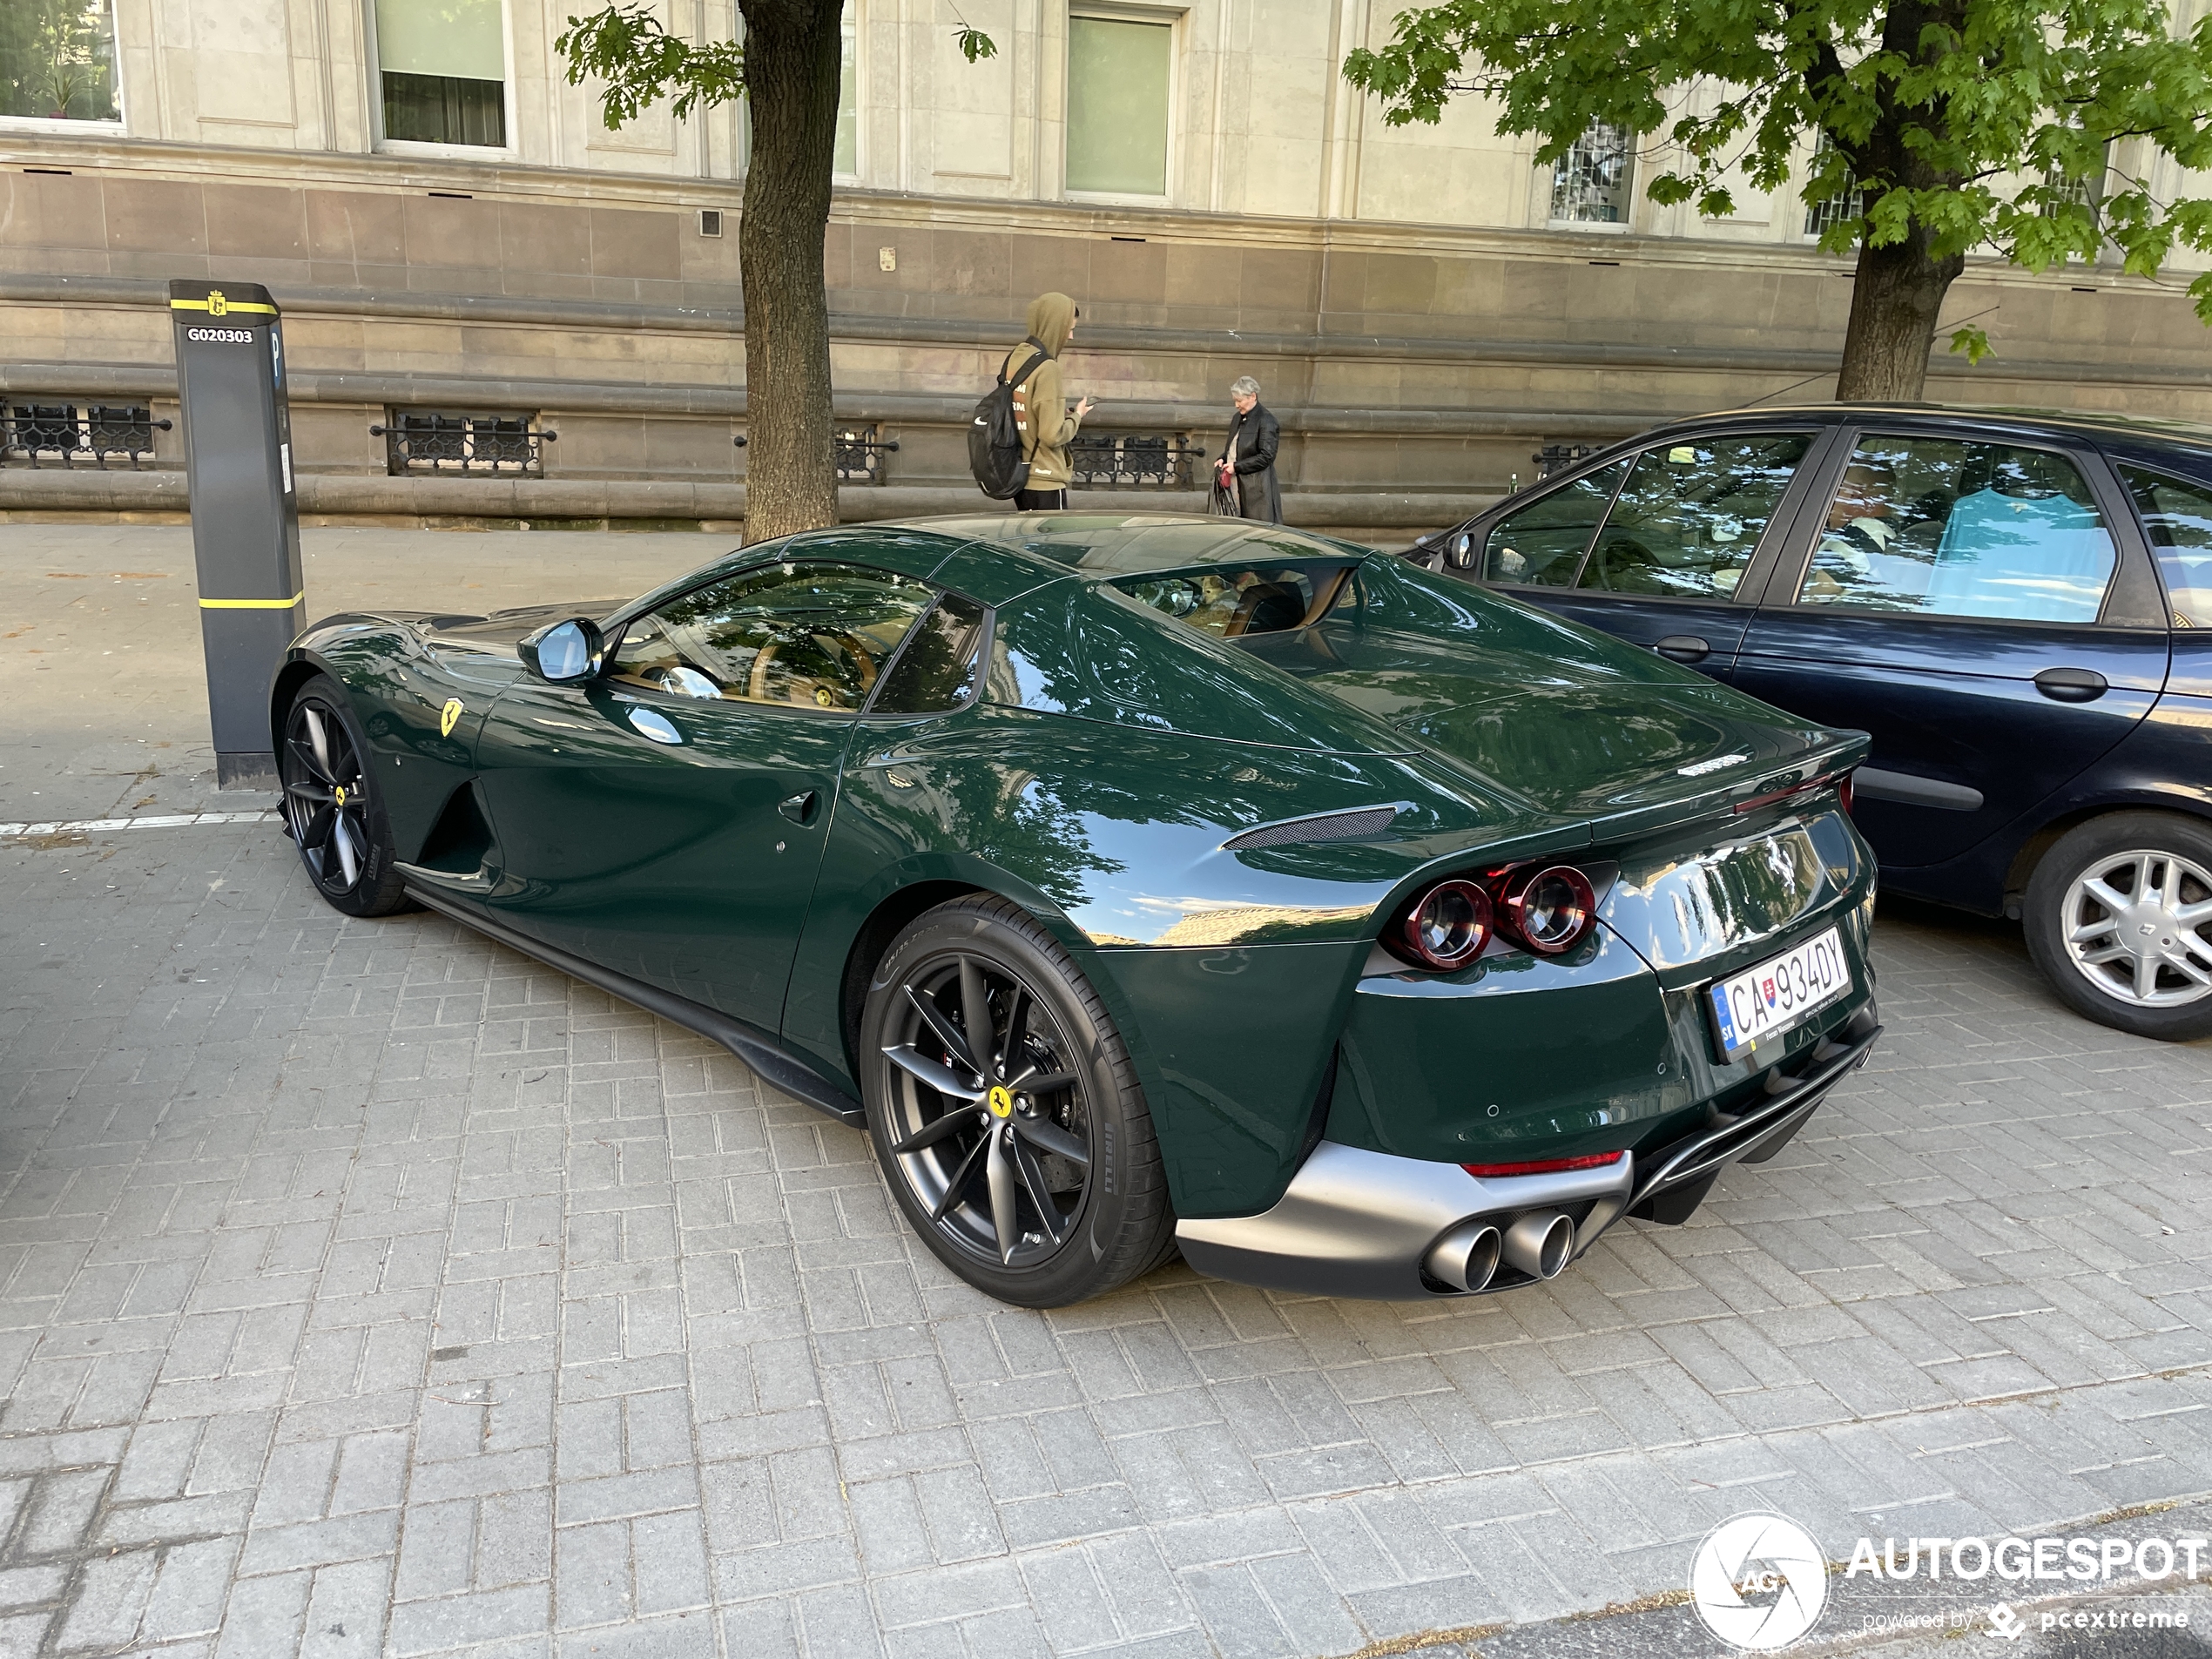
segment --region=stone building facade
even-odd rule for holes
[[[1468,100],[1436,127],[1394,128],[1337,72],[1347,50],[1388,37],[1393,0],[847,0],[846,93],[826,260],[848,516],[968,508],[963,422],[1034,293],[1062,288],[1083,307],[1067,380],[1101,401],[1081,465],[1118,499],[1191,503],[1195,453],[1219,444],[1231,380],[1251,373],[1285,425],[1283,472],[1293,520],[1391,538],[1534,478],[1545,448],[1601,442],[1683,412],[1831,395],[1851,266],[1817,248],[1818,218],[1786,187],[1717,222],[1645,199],[1642,183],[1666,158],[1596,138],[1553,170]],[[746,149],[741,107],[606,131],[590,88],[566,84],[552,41],[576,0],[20,0],[62,19],[66,41],[0,34],[0,390],[11,420],[0,509],[158,512],[179,506],[173,368],[162,284],[174,275],[263,282],[284,303],[304,507],[339,516],[730,520],[742,516],[745,407],[736,227]],[[1990,260],[1972,265],[1944,315],[1986,327],[1998,354],[1977,369],[1938,353],[1932,397],[2212,418],[2212,335],[2192,315],[2181,266],[2154,284],[2095,265],[2033,276]],[[727,37],[732,0],[661,0],[671,28]],[[971,65],[956,49],[957,17],[992,35],[997,55]],[[113,438],[141,408],[151,417],[142,454]]]

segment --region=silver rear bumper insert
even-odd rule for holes
[[[1374,1299],[1424,1299],[1443,1293],[1423,1278],[1420,1264],[1440,1234],[1472,1216],[1546,1209],[1582,1212],[1575,1228],[1577,1252],[1622,1212],[1633,1187],[1634,1155],[1600,1169],[1487,1179],[1471,1177],[1459,1165],[1399,1157],[1321,1141],[1274,1207],[1255,1217],[1181,1220],[1176,1233],[1186,1261],[1201,1273],[1271,1288]],[[1503,1288],[1509,1277],[1502,1271],[1494,1288]]]
[[[1881,1031],[1870,1002],[1841,1032],[1797,1062],[1797,1070],[1770,1075],[1769,1097],[1740,1115],[1714,1114],[1704,1127],[1641,1160],[1633,1153],[1599,1169],[1507,1177],[1474,1178],[1459,1165],[1397,1157],[1323,1140],[1273,1208],[1251,1217],[1182,1220],[1176,1233],[1185,1260],[1201,1273],[1266,1288],[1371,1299],[1420,1299],[1465,1293],[1429,1278],[1420,1265],[1445,1232],[1479,1216],[1503,1227],[1516,1214],[1541,1210],[1564,1211],[1574,1218],[1574,1255],[1578,1258],[1622,1214],[1649,1199],[1711,1177],[1726,1163],[1769,1155],[1799,1128],[1838,1082],[1865,1062]],[[1493,1292],[1534,1281],[1503,1267],[1486,1288]]]

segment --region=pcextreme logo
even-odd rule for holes
[[[1818,1546],[1804,1529],[1786,1518],[1766,1513],[1750,1513],[1724,1521],[1704,1538],[1692,1559],[1689,1587],[1692,1602],[1706,1628],[1717,1638],[1737,1648],[1761,1653],[1782,1649],[1803,1636],[1819,1620],[1827,1595],[1827,1564]]]

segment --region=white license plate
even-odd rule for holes
[[[1821,1008],[1850,994],[1853,984],[1851,971],[1837,928],[1832,927],[1788,951],[1709,987],[1706,992],[1723,1058],[1732,1061],[1751,1051],[1755,1045],[1791,1029]]]

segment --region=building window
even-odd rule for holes
[[[836,176],[849,178],[857,177],[859,170],[858,146],[858,87],[856,23],[850,8],[842,14],[840,71],[833,168]]]
[[[42,118],[114,122],[120,119],[115,78],[115,24],[111,0],[0,0],[0,114]]]
[[[498,473],[542,476],[544,470],[543,445],[557,439],[557,433],[539,428],[536,416],[529,413],[394,410],[389,423],[373,425],[369,432],[386,440],[388,470],[391,475]]]
[[[503,0],[375,0],[376,51],[381,77],[384,138],[391,140],[500,148],[506,145],[505,74],[506,64]]]
[[[1072,192],[1129,196],[1165,196],[1167,182],[1174,33],[1172,23],[1076,15],[1069,18],[1066,148],[1067,186]]]
[[[1855,185],[1844,193],[1806,204],[1803,234],[1816,240],[1835,225],[1858,218],[1863,211],[1863,192]],[[1819,134],[1814,158],[1816,164],[1834,152],[1835,146],[1831,137],[1824,130]]]
[[[898,441],[883,439],[879,425],[840,426],[833,433],[836,475],[839,482],[878,485],[885,482],[887,455],[898,451]]]
[[[1553,221],[1579,224],[1618,224],[1626,222],[1633,168],[1629,134],[1604,124],[1593,124],[1554,166],[1550,217]]]
[[[132,469],[154,458],[153,431],[172,429],[170,420],[154,420],[149,407],[142,405],[115,406],[76,401],[49,404],[0,401],[0,465],[19,460],[34,468],[50,464],[70,467],[86,462],[105,470],[114,459],[126,461]]]
[[[1068,447],[1073,482],[1082,488],[1187,489],[1192,486],[1204,448],[1184,434],[1113,434],[1079,432]]]

